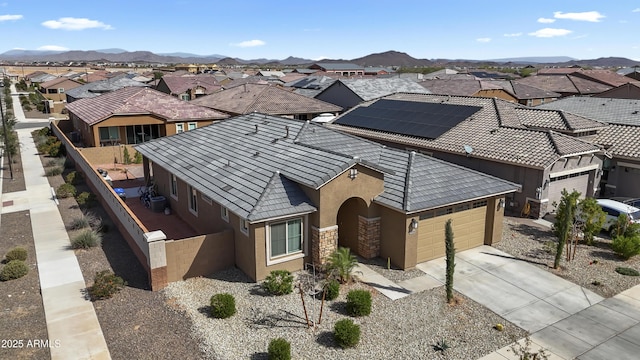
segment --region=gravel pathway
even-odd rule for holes
[[[164,291],[165,295],[186,312],[193,324],[192,331],[201,341],[207,359],[267,359],[266,351],[270,340],[281,336],[292,343],[292,358],[298,359],[476,359],[509,344],[512,340],[524,337],[526,332],[507,322],[499,316],[469,299],[458,294],[459,304],[447,305],[443,287],[419,293],[394,301],[372,290],[373,297],[372,314],[367,317],[353,319],[361,326],[361,340],[356,348],[343,350],[335,345],[332,330],[335,322],[346,317],[344,310],[346,293],[353,288],[371,288],[360,283],[343,286],[339,298],[325,304],[322,321],[315,330],[307,328],[299,292],[277,297],[265,295],[259,285],[251,282],[240,270],[232,269],[214,274],[211,278],[200,277],[170,284]],[[229,319],[215,319],[207,316],[209,299],[214,293],[227,292],[233,294],[236,300],[237,313]],[[320,301],[304,296],[311,319],[316,319],[319,312]],[[443,353],[434,350],[433,345],[444,339],[450,348]],[[499,332],[492,327],[497,323],[505,324],[505,331]]]

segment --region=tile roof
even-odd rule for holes
[[[117,90],[126,87],[148,87],[149,85],[130,79],[123,75],[105,80],[89,83],[66,91],[66,94],[71,97],[76,99],[96,97],[105,93]]]
[[[566,94],[595,94],[610,89],[611,87],[597,82],[570,75],[538,75],[527,77],[517,80],[518,83],[527,85],[542,89],[549,91]]]
[[[204,106],[214,109],[232,114],[245,114],[253,112],[258,112],[273,115],[288,115],[329,112],[329,113],[342,111],[341,107],[315,99],[298,94],[281,87],[263,84],[248,83],[224,90],[216,93],[201,97],[191,101],[192,104]]]
[[[58,77],[51,80],[44,82],[40,83],[40,87],[44,88],[55,87],[56,85],[66,81],[70,81],[76,84],[81,85],[83,84],[81,83],[76,81],[65,77]]]
[[[467,96],[473,96],[481,90],[494,89],[503,89],[502,87],[490,81],[486,81],[473,79],[428,79],[417,83],[428,89],[432,93],[437,94]]]
[[[548,110],[537,108],[515,108],[519,123],[529,128],[536,129],[543,129],[552,130],[560,132],[581,132],[601,129],[605,128],[608,124],[573,114],[556,110]]]
[[[637,81],[631,78],[629,78],[631,81],[627,83],[603,92],[598,94],[593,95],[593,97],[606,98],[631,99],[638,99],[638,94],[640,94],[640,81]]]
[[[572,73],[573,76],[581,77],[599,82],[612,87],[616,87],[627,83],[632,80],[625,76],[609,70],[593,69],[589,70],[584,70]]]
[[[68,104],[66,108],[85,122],[92,125],[104,120],[114,115],[145,114],[155,115],[170,122],[192,120],[222,119],[228,117],[226,114],[210,109],[192,104],[161,92],[152,89],[141,87],[126,87],[97,97],[81,99]]]
[[[505,89],[505,90],[520,100],[536,99],[557,98],[561,97],[562,95],[558,93],[522,83],[518,81],[511,80],[507,81],[501,81],[499,80],[495,82]]]
[[[377,98],[399,92],[416,93],[420,93],[425,94],[430,92],[422,86],[414,81],[407,79],[390,77],[392,78],[375,78],[353,79],[339,79],[335,82],[340,82],[350,89],[364,101],[368,101]],[[335,83],[325,90],[326,92],[331,86],[335,86]]]
[[[594,121],[585,121],[584,124],[576,119],[561,119],[562,114],[542,113],[526,107],[499,99],[421,94],[393,94],[384,99],[411,101],[417,101],[482,107],[479,111],[435,139],[428,139],[347,127],[331,124],[327,126],[370,138],[402,144],[409,146],[444,151],[466,156],[465,145],[473,148],[472,156],[538,168],[544,168],[559,158],[582,153],[598,152],[599,148],[585,141],[549,130],[545,131],[528,129],[526,124],[535,125],[549,123],[560,130],[569,131],[571,126],[594,125]],[[368,106],[368,102],[360,106]]]
[[[636,66],[632,67],[630,67],[619,69],[616,73],[620,75],[627,76],[630,74],[635,74],[640,73],[640,67]]]
[[[37,75],[31,77],[29,79],[33,84],[33,82],[38,83],[42,83],[47,82],[53,80],[57,78],[57,76],[51,74],[45,73]]]
[[[619,124],[612,124],[604,130],[598,132],[594,140],[597,143],[605,147],[607,151],[616,157],[620,157],[629,158],[638,161],[640,158],[640,126],[625,125]]]
[[[294,92],[309,97],[314,97],[317,95],[336,81],[336,79],[334,78],[322,75],[319,76],[315,75],[310,75],[312,76],[307,76],[301,79],[290,82],[283,84],[287,87],[295,88]]]
[[[376,169],[384,174],[384,191],[373,200],[402,211],[409,212],[515,191],[519,185],[426,156],[394,149],[349,135],[331,130],[315,124],[261,114],[253,113],[232,118],[174,136],[161,138],[136,146],[138,151],[232,212],[252,222],[256,222],[283,216],[310,212],[316,209],[300,187],[301,184],[315,190],[357,163]]]
[[[560,110],[578,115],[601,122],[634,125],[640,125],[640,100],[631,99],[598,98],[594,97],[568,97],[552,102],[537,106],[536,108]]]
[[[316,67],[316,66],[326,70],[332,71],[343,70],[347,71],[350,70],[364,70],[364,67],[361,66],[356,64],[350,63],[326,63],[320,62],[312,65],[310,66]]]
[[[182,94],[188,90],[199,86],[205,88],[205,94],[209,94],[220,90],[221,86],[213,75],[205,74],[199,74],[197,75],[191,75],[179,76],[167,75],[163,76],[161,80],[165,83],[171,92],[172,95]]]

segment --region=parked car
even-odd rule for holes
[[[614,197],[610,199],[613,200],[624,203],[625,204],[630,205],[637,208],[640,208],[640,198],[624,197]]]
[[[606,214],[606,219],[602,227],[602,229],[610,233],[620,214],[624,214],[628,217],[631,222],[640,223],[640,209],[636,207],[632,206],[628,204],[610,199],[597,199],[598,203]]]

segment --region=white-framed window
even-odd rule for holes
[[[176,134],[181,133],[185,131],[184,128],[184,124],[182,123],[177,123],[175,124],[176,128]]]
[[[58,88],[58,93],[62,94],[65,93],[65,89],[63,88]]]
[[[223,206],[221,206],[221,218],[227,222],[229,221],[229,213],[227,208]]]
[[[171,196],[175,198],[176,200],[178,197],[178,191],[177,178],[174,174],[170,174],[170,188]]]
[[[189,101],[191,98],[189,94],[181,94],[180,97],[181,100],[185,101]]]
[[[240,218],[239,220],[240,224],[240,228],[241,232],[248,236],[249,232],[249,221],[245,219]]]
[[[191,123],[188,123],[187,130],[193,130],[197,128],[197,123],[193,122],[189,122]]]
[[[190,185],[189,186],[189,195],[190,193],[189,200],[189,210],[195,215],[197,215],[198,208],[197,199],[197,190]]]
[[[270,223],[268,224],[266,229],[267,239],[266,243],[267,247],[267,265],[274,264],[280,262],[287,261],[304,256],[304,225],[303,218],[296,218],[288,220]]]

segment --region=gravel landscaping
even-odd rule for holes
[[[640,270],[640,255],[626,261],[617,255],[610,247],[611,241],[603,232],[596,238],[593,246],[579,244],[576,250],[574,259],[569,262],[566,261],[564,255],[559,269],[552,269],[557,243],[557,239],[549,228],[534,223],[529,219],[507,218],[504,222],[502,241],[494,247],[518,258],[526,260],[567,280],[591,290],[605,297],[613,296],[640,283],[640,276],[625,276],[615,272],[616,267],[627,267]]]

